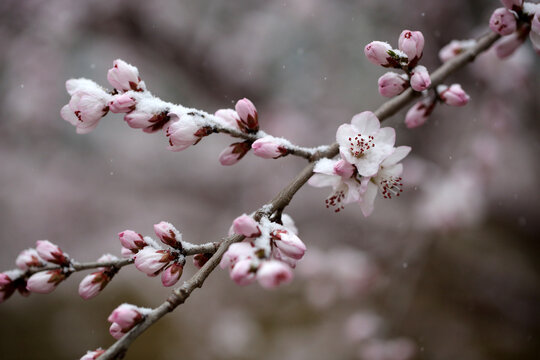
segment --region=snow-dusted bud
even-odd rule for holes
[[[62,108],[60,113],[63,119],[69,122],[77,128],[77,133],[82,134],[90,132],[97,126],[100,119],[107,114],[109,108],[107,104],[111,96],[104,91],[99,85],[89,80],[83,79],[71,79],[66,82],[66,88],[72,96],[69,103]]]
[[[282,284],[286,284],[291,282],[293,278],[293,273],[290,267],[284,263],[280,261],[274,260],[264,261],[257,272],[257,279],[260,285],[268,289],[276,288],[278,286]]]
[[[405,123],[408,128],[414,128],[418,127],[422,125],[427,121],[428,117],[432,110],[429,105],[423,101],[419,101],[414,106],[409,109],[406,115]]]
[[[100,348],[99,348],[95,350],[88,350],[87,353],[79,360],[97,360],[101,354],[102,355],[106,351]]]
[[[98,271],[84,277],[79,286],[79,294],[83,299],[87,300],[96,296],[102,291],[109,282],[111,278],[107,271]]]
[[[134,252],[133,251],[128,249],[124,247],[121,247],[120,253],[123,258],[131,258],[134,254]]]
[[[112,323],[112,324],[109,330],[111,334],[115,339],[119,339],[126,333],[130,330],[138,323],[143,320],[143,314],[139,308],[133,305],[127,304],[122,304],[113,311],[108,318],[108,321]]]
[[[169,140],[169,149],[172,151],[181,151],[191,146],[196,144],[205,136],[209,135],[212,131],[209,127],[199,125],[194,116],[187,114],[183,114],[179,115],[175,113],[169,113],[168,115],[172,122],[166,129],[166,134]]]
[[[336,174],[344,178],[348,178],[352,177],[356,170],[356,168],[345,160],[341,159],[335,163],[333,168],[335,173]],[[284,225],[285,227],[285,222]]]
[[[110,84],[119,91],[130,91],[128,90],[140,91],[144,89],[144,84],[142,84],[139,77],[139,73],[137,68],[127,63],[120,59],[118,59],[113,62],[113,68],[108,70],[107,78]]]
[[[243,235],[248,238],[259,237],[261,234],[258,224],[252,217],[244,214],[236,218],[233,223],[233,229],[235,233]]]
[[[239,119],[237,123],[239,128],[243,131],[247,133],[256,133],[259,129],[258,118],[258,114],[256,109],[253,103],[249,100],[247,98],[243,98],[236,103],[235,108],[237,114]]]
[[[212,254],[206,253],[198,253],[200,254],[195,254],[193,257],[193,262],[194,266],[198,268],[202,268],[212,256]]]
[[[39,293],[43,294],[47,294],[53,291],[66,277],[60,268],[56,270],[52,270],[39,272],[34,274],[28,279],[26,288],[31,292]]]
[[[143,129],[144,132],[150,133],[155,132],[162,129],[166,125],[170,119],[166,112],[158,114],[149,113],[144,111],[134,110],[124,116],[124,121],[132,128],[139,129]]]
[[[275,247],[272,251],[273,258],[280,261],[285,263],[286,264],[292,269],[296,268],[296,267],[298,260],[292,258],[284,254],[279,248]]]
[[[468,49],[476,44],[476,40],[462,40],[460,41],[456,40],[452,40],[451,42],[442,48],[439,52],[439,57],[442,62],[446,62]]]
[[[398,45],[400,50],[406,54],[410,63],[417,62],[422,56],[423,51],[424,47],[424,38],[423,34],[419,31],[403,30],[399,37]]]
[[[287,155],[288,151],[285,147],[283,147],[277,139],[271,136],[266,136],[255,141],[251,146],[255,155],[267,159],[276,159],[283,156]]]
[[[444,86],[438,87],[439,96],[445,104],[452,106],[463,106],[467,104],[470,98],[468,94],[463,90],[460,84],[454,84],[449,87]]]
[[[283,254],[297,260],[301,259],[303,257],[306,250],[306,247],[302,240],[292,233],[286,230],[275,230],[270,234],[272,239],[276,247],[280,249]]]
[[[489,24],[490,28],[495,32],[503,36],[509,35],[516,31],[517,27],[517,22],[515,16],[508,9],[504,8],[497,8],[493,13],[490,19]]]
[[[141,234],[136,233],[135,231],[130,230],[126,230],[118,234],[120,242],[124,248],[131,250],[132,253],[136,253],[141,249],[148,245]]]
[[[431,79],[426,67],[419,65],[414,68],[411,74],[410,84],[413,89],[414,90],[419,92],[427,89],[431,84]]]
[[[517,11],[521,9],[523,5],[523,0],[501,0],[501,2],[507,9]]]
[[[234,143],[229,146],[222,151],[219,156],[219,161],[221,165],[228,166],[236,164],[240,160],[244,157],[247,152],[251,149],[251,144],[249,141],[247,141]]]
[[[149,276],[156,276],[172,261],[176,259],[176,256],[169,251],[165,250],[159,250],[155,249],[150,246],[147,246],[134,255],[134,263],[137,269]]]
[[[181,248],[182,235],[171,223],[163,221],[159,223],[154,225],[154,230],[156,234],[164,244],[168,245],[174,248]]]
[[[238,261],[246,259],[251,259],[255,258],[254,249],[253,244],[246,242],[241,242],[230,245],[223,256],[220,263],[220,267],[223,269],[234,266]]]
[[[379,78],[378,83],[378,88],[379,92],[382,96],[389,97],[393,97],[398,95],[402,93],[409,85],[408,80],[401,75],[393,72],[387,72]]]
[[[222,126],[231,128],[236,129],[240,129],[239,124],[240,120],[238,115],[236,111],[231,109],[220,109],[215,112],[215,116],[220,119],[219,120]]]
[[[117,95],[112,98],[108,105],[111,112],[116,113],[127,113],[134,110],[136,105],[136,101],[132,97],[127,94],[120,94],[122,95]]]
[[[392,47],[388,43],[379,41],[373,41],[365,46],[364,51],[365,55],[369,61],[376,65],[385,66],[383,67],[389,66],[392,59],[388,52],[392,51]]]
[[[168,287],[172,286],[176,284],[180,278],[183,272],[183,265],[179,263],[175,262],[170,266],[168,267],[162,272],[161,279],[163,286]]]
[[[1,303],[9,298],[13,293],[15,291],[16,287],[12,279],[8,274],[4,273],[0,273],[0,303]]]
[[[36,249],[39,256],[46,261],[60,265],[65,265],[69,264],[69,259],[63,251],[56,245],[47,240],[38,240],[36,243]]]
[[[525,40],[526,39],[517,32],[515,32],[508,36],[506,36],[499,40],[495,45],[495,52],[497,56],[501,59],[507,58],[511,55],[522,45]]]
[[[256,276],[256,268],[253,267],[252,259],[245,259],[237,262],[231,270],[230,275],[231,279],[237,284],[243,286],[251,284],[255,280]]]
[[[35,249],[31,248],[22,251],[16,259],[16,265],[19,269],[23,270],[27,270],[28,268],[33,266],[38,267],[44,264],[38,253]]]

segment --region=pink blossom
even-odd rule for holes
[[[183,114],[179,115],[175,113],[168,113],[172,123],[166,128],[166,134],[169,140],[169,149],[172,151],[181,151],[191,146],[196,144],[205,136],[209,135],[211,131],[209,128],[199,125],[194,116],[187,114]]]
[[[416,61],[422,57],[423,50],[424,46],[424,38],[423,34],[419,31],[403,30],[399,37],[398,45],[400,50],[406,54],[410,63]]]
[[[126,94],[117,95],[112,98],[108,105],[111,112],[116,113],[127,113],[134,110],[136,105],[136,101],[132,97],[125,93]]]
[[[99,356],[106,352],[104,350],[100,348],[92,351],[89,350],[80,360],[95,360],[99,358]]]
[[[515,32],[510,35],[504,37],[495,43],[495,52],[497,56],[501,59],[505,59],[511,55],[522,45],[525,40],[525,38],[518,33],[520,32]]]
[[[33,266],[36,267],[42,266],[44,264],[38,253],[35,249],[31,248],[22,251],[16,259],[16,265],[19,269],[23,270],[27,270],[28,268]]]
[[[47,240],[38,240],[36,243],[36,250],[40,257],[46,261],[61,265],[66,265],[70,263],[68,258],[57,245],[54,244]]]
[[[235,233],[243,235],[248,238],[251,238],[260,236],[261,232],[258,225],[260,225],[252,217],[244,214],[235,219],[233,222],[233,229]]]
[[[427,89],[431,84],[431,80],[428,72],[426,67],[419,65],[414,68],[411,74],[410,84],[413,90],[420,92]]]
[[[135,253],[131,250],[124,247],[122,247],[121,250],[121,256],[125,258],[131,258],[134,254]]]
[[[450,60],[456,56],[460,54],[469,48],[475,45],[476,41],[474,40],[462,40],[460,41],[456,40],[452,40],[451,42],[442,48],[439,52],[439,57],[442,62],[446,62]]]
[[[454,84],[439,92],[439,97],[443,100],[445,104],[452,106],[463,106],[467,104],[470,98],[466,92],[462,88],[460,84]]]
[[[239,119],[237,123],[239,128],[243,131],[247,133],[256,133],[259,129],[258,118],[258,114],[256,109],[252,102],[246,98],[243,98],[236,103],[235,109]]]
[[[531,32],[540,35],[540,5],[537,5],[538,9],[538,11],[533,14],[533,17],[531,23]]]
[[[170,266],[168,267],[162,272],[161,279],[163,286],[168,287],[172,286],[176,284],[180,278],[183,272],[183,267],[180,263],[175,262]]]
[[[223,256],[220,263],[220,267],[223,269],[234,266],[238,261],[246,259],[251,259],[255,258],[254,249],[253,245],[248,242],[241,242],[237,243],[231,244]]]
[[[125,231],[118,233],[119,239],[123,247],[130,250],[134,253],[148,245],[141,234],[136,233],[135,231],[129,230],[125,230]]]
[[[386,157],[392,153],[395,140],[395,133],[394,129],[388,127],[384,128],[380,128],[380,123],[378,119],[372,112],[366,111],[354,116],[350,124],[342,124],[338,129],[336,135],[336,139],[340,146],[340,151],[342,158],[354,165],[361,176],[373,176],[377,171],[380,164]]]
[[[107,320],[112,323],[116,323],[120,327],[121,331],[126,332],[130,330],[134,326],[143,319],[143,315],[138,307],[130,304],[122,304],[115,309],[110,315]]]
[[[113,62],[113,67],[108,70],[107,78],[110,84],[119,91],[130,91],[128,90],[140,91],[144,89],[144,84],[141,84],[141,81],[139,77],[139,73],[137,68],[127,63],[120,59],[118,59]]]
[[[122,328],[116,323],[112,323],[109,329],[109,334],[110,332],[111,336],[117,340],[121,339],[126,333],[127,332],[122,331]]]
[[[12,279],[8,274],[4,273],[0,273],[0,303],[4,302],[6,300],[12,295],[16,288],[15,284]]]
[[[219,161],[222,165],[226,166],[230,166],[235,164],[244,157],[247,152],[251,149],[251,145],[249,141],[240,142],[234,143],[229,146],[222,151],[219,156]]]
[[[373,41],[365,46],[364,51],[365,55],[369,61],[376,65],[385,66],[389,66],[389,62],[392,58],[388,52],[392,51],[392,47],[388,43],[379,41]]]
[[[90,132],[97,126],[100,119],[105,116],[109,109],[107,104],[111,96],[95,83],[85,79],[80,79],[77,81],[72,79],[65,83],[69,93],[73,92],[69,104],[64,106],[61,110],[61,115],[63,119],[69,122],[77,128],[77,133],[82,134]]]
[[[276,288],[278,286],[282,284],[287,284],[291,282],[293,278],[293,274],[291,268],[282,262],[275,260],[268,261],[264,261],[257,272],[257,279],[260,285],[268,289]]]
[[[408,111],[406,115],[405,122],[407,128],[415,128],[420,126],[424,124],[427,120],[432,110],[431,106],[424,101],[419,101],[412,107]]]
[[[356,168],[345,160],[344,159],[340,159],[334,164],[333,169],[334,173],[344,178],[350,178],[355,174],[356,170]]]
[[[523,0],[501,0],[501,2],[507,9],[516,11],[521,9],[523,5]]]
[[[87,300],[96,296],[101,292],[111,279],[104,271],[98,271],[84,277],[79,286],[79,294],[83,299]]]
[[[504,8],[497,8],[493,13],[490,19],[489,24],[490,28],[495,32],[503,36],[509,35],[515,32],[517,28],[517,22],[515,16],[508,9]]]
[[[230,272],[230,276],[233,281],[237,284],[243,286],[251,284],[255,280],[256,276],[256,270],[253,266],[251,259],[244,259],[237,262],[233,267]]]
[[[124,116],[124,121],[132,128],[139,129],[143,129],[144,132],[151,133],[157,131],[161,129],[168,123],[170,119],[166,112],[155,114],[143,111],[134,110]]]
[[[272,251],[273,258],[282,262],[283,262],[293,269],[296,268],[296,267],[298,260],[292,258],[284,254],[279,248],[275,247]]]
[[[276,230],[271,233],[271,237],[274,241],[274,245],[285,255],[294,259],[297,260],[301,259],[303,257],[306,250],[306,247],[302,240],[292,233],[284,229],[285,230]]]
[[[59,284],[62,281],[67,277],[60,268],[56,270],[53,270],[37,272],[28,279],[26,288],[31,292],[39,293],[43,294],[47,294],[53,291]]]
[[[157,276],[175,257],[172,253],[166,250],[159,250],[155,249],[150,246],[147,246],[134,255],[134,262],[137,269],[149,276]]]
[[[156,234],[164,244],[168,245],[174,248],[181,248],[182,235],[172,224],[164,221],[162,221],[159,223],[154,225],[154,230]]]
[[[402,76],[396,73],[392,72],[387,72],[379,78],[378,82],[378,86],[379,92],[382,96],[389,97],[393,97],[402,93],[409,85],[408,81]]]
[[[271,136],[266,136],[257,140],[252,144],[252,148],[255,155],[267,159],[276,159],[283,156],[287,155],[288,152],[286,148],[281,145],[277,139]]]
[[[236,111],[231,109],[220,109],[215,112],[215,116],[221,121],[221,125],[225,127],[227,127],[235,129],[240,129],[239,125],[240,119]]]

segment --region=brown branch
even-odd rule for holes
[[[99,360],[122,359],[128,348],[133,341],[148,328],[169,312],[173,311],[176,307],[185,302],[195,288],[201,287],[205,280],[219,263],[228,246],[233,243],[241,241],[245,238],[240,235],[234,235],[223,240],[215,253],[208,261],[193,277],[186,281],[170,295],[168,299],[146,316],[144,320],[131,330],[123,337],[107,349],[105,353],[99,357]],[[269,204],[262,207],[254,214],[254,219],[259,220],[264,216],[269,216],[275,212],[283,210],[290,202],[295,194],[309,179],[313,174],[313,169],[315,165],[315,161],[324,157],[334,157],[339,153],[339,145],[335,143],[324,150],[318,151],[309,158],[310,162]],[[486,50],[500,37],[496,34],[490,33],[478,39],[476,45],[444,64],[431,74],[432,84],[430,88],[434,88],[450,75],[474,59],[477,55]],[[375,112],[380,121],[383,121],[396,113],[420,95],[410,89],[400,95],[388,101],[379,107]]]
[[[84,263],[72,262],[67,266],[55,265],[45,265],[41,267],[32,267],[24,272],[21,276],[29,276],[36,273],[44,271],[63,269],[67,269],[67,271],[71,273],[91,269],[103,267],[112,267],[119,268],[133,263],[133,259],[118,259],[118,260],[99,262],[88,262]]]

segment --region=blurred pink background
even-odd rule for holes
[[[1,270],[12,269],[18,252],[48,238],[79,261],[93,261],[105,252],[120,254],[117,233],[128,228],[152,236],[152,225],[162,220],[173,222],[192,243],[215,241],[226,234],[232,220],[241,213],[253,211],[271,199],[305,164],[305,160],[289,157],[273,161],[259,159],[250,154],[234,167],[220,167],[216,157],[232,140],[218,134],[181,153],[169,152],[163,133],[149,135],[126,126],[120,115],[109,114],[91,134],[79,135],[58,113],[69,100],[64,81],[73,77],[88,77],[107,87],[106,72],[117,57],[137,66],[150,91],[163,99],[213,112],[247,96],[257,105],[261,128],[305,147],[333,143],[336,128],[360,111],[375,109],[386,100],[377,93],[377,78],[386,71],[366,61],[362,48],[373,39],[396,43],[402,29],[423,31],[426,41],[423,63],[432,71],[441,64],[436,53],[452,39],[467,39],[483,33],[498,1],[363,0],[262,1],[4,0],[0,3],[0,206]],[[404,110],[387,122],[397,130],[397,145],[412,145],[412,154],[405,162],[405,195],[394,200],[377,199],[374,215],[365,219],[353,204],[337,215],[323,206],[330,189],[302,188],[286,212],[294,218],[309,252],[292,285],[268,292],[255,285],[244,288],[232,284],[225,271],[216,270],[187,303],[146,332],[128,352],[127,359],[356,359],[379,360],[432,359],[537,359],[540,352],[539,225],[539,59],[528,44],[504,63],[490,54],[482,55],[473,65],[453,76],[448,83],[459,82],[472,98],[467,108],[438,107],[426,125],[410,131],[403,126]],[[129,267],[123,269],[99,297],[85,302],[76,292],[83,273],[75,274],[50,295],[14,296],[0,306],[0,359],[75,359],[91,349],[112,344],[106,316],[123,301],[154,308],[171,292],[155,280]],[[186,266],[185,279],[195,270]]]

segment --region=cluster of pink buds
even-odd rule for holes
[[[108,318],[108,320],[111,324],[109,331],[112,336],[116,339],[120,339],[130,330],[136,325],[143,320],[145,315],[149,313],[149,309],[142,308],[129,304],[122,304],[113,311]]]
[[[174,286],[182,275],[185,258],[182,252],[183,248],[182,237],[181,233],[170,223],[163,221],[154,225],[155,233],[161,241],[167,248],[163,250],[152,238],[143,236],[131,230],[126,230],[118,234],[123,248],[122,253],[127,257],[133,257],[136,268],[151,277],[161,274],[161,280],[163,285],[167,287]]]
[[[398,42],[399,49],[393,49],[388,43],[377,41],[372,42],[367,45],[364,50],[365,56],[373,63],[385,67],[391,67],[405,71],[405,74],[401,75],[393,72],[389,72],[380,77],[378,82],[379,92],[382,96],[389,97],[397,96],[410,86],[416,91],[422,91],[428,88],[431,84],[431,80],[427,69],[423,66],[417,65],[423,54],[424,42],[423,34],[419,31],[404,30],[400,35]]]
[[[499,58],[506,58],[515,52],[526,39],[528,34],[536,52],[540,54],[540,4],[537,4],[520,0],[500,0],[504,6],[495,10],[490,18],[489,25],[492,30],[504,37],[495,45],[495,52]]]
[[[232,280],[239,285],[248,285],[257,280],[262,287],[270,289],[292,281],[293,275],[292,269],[296,266],[297,261],[303,257],[306,250],[305,244],[298,237],[292,219],[286,214],[282,215],[283,226],[264,218],[258,223],[251,217],[245,214],[235,219],[230,232],[243,235],[247,238],[242,242],[232,244],[223,256],[220,265],[223,269],[228,268]]]
[[[343,209],[347,203],[358,202],[365,217],[372,213],[374,201],[378,192],[385,198],[390,198],[401,195],[401,180],[402,166],[399,162],[410,152],[411,148],[407,146],[394,147],[395,139],[395,130],[389,127],[380,128],[380,123],[377,117],[371,112],[364,112],[354,116],[350,124],[344,124],[339,127],[336,134],[336,139],[340,146],[340,159],[322,159],[317,162],[314,169],[315,175],[309,180],[309,184],[316,187],[332,186],[333,191],[326,201],[327,208],[333,207],[336,213]]]

